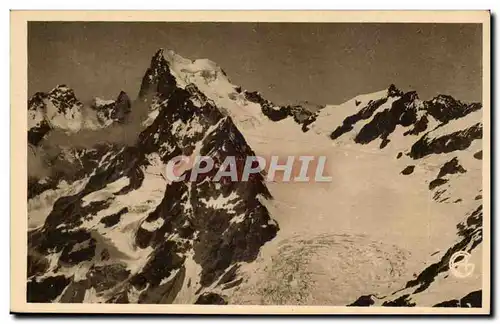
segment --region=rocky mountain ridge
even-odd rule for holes
[[[85,107],[83,103],[78,100],[73,90],[65,85],[59,85],[47,93],[41,92],[35,93],[28,101],[28,142],[32,145],[37,146],[44,137],[49,133],[51,129],[56,129],[70,133],[75,133],[84,129],[89,129],[93,130],[109,126],[114,122],[123,122],[124,118],[130,113],[131,102],[127,94],[121,91],[116,100],[102,100],[98,98],[94,99],[94,103],[89,107]]]
[[[426,267],[399,291],[388,297],[376,298],[378,291],[367,291],[350,306],[409,306],[429,304],[423,297],[432,285],[450,282],[447,263],[455,251],[477,251],[482,239],[482,185],[476,181],[467,186],[470,176],[481,172],[482,144],[481,104],[464,104],[444,94],[423,102],[415,92],[404,93],[393,85],[377,93],[359,96],[341,105],[326,106],[313,113],[300,106],[276,106],[257,92],[249,92],[232,84],[224,71],[210,60],[188,60],[171,51],[159,50],[153,57],[143,79],[137,100],[147,107],[147,118],[142,121],[143,128],[132,146],[102,145],[89,149],[75,151],[77,170],[71,177],[59,174],[29,182],[29,218],[39,215],[41,219],[29,232],[28,281],[27,299],[31,302],[191,303],[229,303],[232,295],[244,293],[249,274],[243,271],[244,265],[256,262],[262,247],[268,242],[275,240],[280,228],[268,206],[275,196],[261,177],[251,182],[213,182],[205,181],[168,183],[162,174],[165,164],[176,155],[210,155],[220,162],[228,155],[243,157],[261,154],[258,133],[272,128],[272,135],[290,141],[318,142],[346,149],[356,148],[388,156],[384,161],[395,165],[394,177],[406,177],[427,190],[431,201],[463,212],[463,221],[451,224],[450,229],[457,227],[457,243],[443,250],[436,262]],[[32,146],[41,146],[44,136],[54,127],[74,132],[86,127],[103,128],[115,123],[126,123],[131,109],[130,99],[122,92],[114,102],[97,100],[93,106],[98,120],[90,122],[81,116],[82,106],[70,88],[60,86],[47,94],[36,93],[28,102],[30,117],[28,140]],[[443,293],[447,297],[434,304],[462,306],[461,295]],[[476,297],[472,306],[479,305]]]

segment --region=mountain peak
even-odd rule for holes
[[[163,58],[168,64],[172,69],[186,73],[195,73],[206,70],[207,71],[212,71],[221,72],[227,76],[221,68],[217,63],[209,59],[205,58],[194,59],[189,59],[182,56],[172,50],[167,50],[161,49],[156,52],[155,57],[161,54]]]
[[[185,58],[178,54],[174,51],[169,49],[159,48],[155,53],[152,58],[150,68],[161,67],[166,64],[170,66],[178,64],[189,64],[194,61]]]
[[[426,103],[427,110],[433,117],[442,122],[447,122],[450,120],[459,118],[463,117],[472,112],[481,109],[482,107],[481,103],[474,103],[468,104],[456,99],[449,95],[440,94],[435,97],[427,102]]]
[[[452,105],[454,105],[460,102],[460,101],[456,99],[449,95],[442,94],[438,94],[438,95],[431,99],[431,102],[435,104]]]
[[[221,81],[219,85],[223,87],[225,91],[230,88],[233,92],[234,85],[231,84],[226,74],[218,64],[208,59],[199,59],[193,60],[185,58],[174,51],[161,48],[154,53],[149,67],[144,75],[139,94],[139,99],[148,101],[147,97],[155,94],[160,94],[165,100],[169,95],[177,86],[183,88],[192,83],[197,85],[199,89],[205,88],[214,81]],[[202,91],[207,90],[211,89],[203,89]]]

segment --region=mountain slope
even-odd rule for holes
[[[94,99],[94,104],[90,107],[85,107],[83,103],[78,100],[73,90],[65,85],[58,85],[48,93],[40,92],[35,93],[28,101],[28,142],[36,147],[52,128],[68,133],[75,133],[87,129],[93,130],[109,126],[114,122],[122,122],[125,117],[130,113],[131,103],[126,93],[122,91],[119,95],[116,100],[104,101],[98,98]]]

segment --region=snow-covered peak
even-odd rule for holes
[[[202,70],[207,70],[212,71],[223,72],[219,65],[214,62],[210,60],[205,58],[192,60],[183,57],[172,50],[160,50],[164,59],[165,59],[171,68],[171,69],[178,70],[184,72],[188,72],[195,73]]]
[[[158,94],[153,99],[151,107],[160,107],[162,102],[168,102],[171,93],[176,89],[184,89],[188,91],[195,106],[201,108],[209,101],[211,105],[217,107],[224,115],[229,116],[244,135],[250,135],[266,127],[269,123],[273,124],[287,118],[293,119],[295,123],[287,124],[291,127],[301,128],[302,132],[311,131],[321,136],[328,137],[337,143],[342,142],[364,144],[373,143],[376,150],[384,148],[390,143],[394,150],[402,150],[415,141],[414,136],[421,136],[441,124],[466,115],[481,108],[480,104],[465,104],[449,96],[441,95],[429,101],[422,101],[415,91],[404,92],[392,84],[382,90],[357,96],[341,104],[324,106],[314,113],[301,106],[278,106],[266,99],[258,91],[250,92],[232,83],[219,65],[208,59],[199,59],[193,60],[185,58],[171,50],[160,49],[152,58],[151,65],[143,80],[143,88],[153,89]]]
[[[214,62],[208,59],[200,59],[192,60],[185,58],[171,50],[159,49],[151,60],[151,64],[144,77],[139,97],[146,101],[151,94],[156,94],[157,101],[162,101],[167,99],[175,88],[185,89],[189,91],[199,106],[204,105],[203,100],[200,101],[196,94],[202,93],[204,97],[214,103],[224,115],[230,116],[241,129],[254,128],[262,124],[262,120],[266,119],[259,104],[247,100],[243,92],[237,91],[238,87],[231,83],[224,71]]]
[[[30,143],[36,145],[51,128],[58,128],[66,131],[75,132],[80,130],[82,126],[82,111],[83,105],[76,97],[73,89],[65,85],[58,85],[47,93],[39,92],[33,95],[28,101],[28,125],[30,134],[29,137]]]
[[[372,93],[358,96],[340,105],[334,106],[327,106],[318,112],[316,120],[311,124],[311,129],[321,135],[326,135],[337,142],[356,143],[365,145],[373,143],[376,150],[385,148],[390,142],[393,149],[404,150],[415,141],[414,136],[420,136],[454,120],[461,119],[471,113],[481,109],[481,103],[469,104],[463,103],[450,96],[440,95],[428,101],[421,100],[415,91],[404,92],[391,85],[387,89]]]
[[[163,59],[167,61],[170,65],[184,64],[185,65],[190,64],[193,62],[189,59],[187,59],[178,54],[172,50],[166,49],[158,49],[160,50],[156,53],[158,54],[159,53]]]
[[[372,107],[374,109],[368,109],[368,112],[359,118],[360,119],[371,117],[375,111],[382,111],[391,107],[393,102],[400,98],[400,92],[393,90],[396,88],[391,85],[389,88],[370,93],[359,95],[339,105],[327,105],[319,111],[315,122],[311,124],[311,129],[318,134],[329,136],[337,127],[342,126],[345,119],[356,114],[360,113],[368,107]],[[354,127],[354,132],[358,131],[363,126],[364,121],[352,126],[351,131]]]
[[[210,84],[216,81],[219,81],[219,86],[224,85],[228,86],[225,90],[234,91],[234,85],[230,83],[227,77],[221,68],[214,62],[206,58],[192,60],[185,58],[171,50],[166,50],[160,49],[158,52],[168,65],[171,73],[175,76],[178,83],[182,88],[189,84],[193,83],[198,86],[198,83]],[[155,61],[159,62],[158,59]]]

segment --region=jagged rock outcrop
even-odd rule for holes
[[[414,143],[408,154],[414,159],[418,159],[430,154],[448,153],[457,150],[463,150],[469,147],[472,141],[482,137],[482,126],[480,122],[462,127],[455,132],[448,132],[440,135],[440,130],[447,129],[447,125],[481,109],[480,103],[465,104],[448,96],[440,95],[428,101],[422,101],[414,91],[404,93],[391,84],[385,94],[368,101],[365,106],[361,105],[361,101],[355,100],[357,111],[353,114],[345,117],[341,125],[331,131],[330,137],[335,140],[354,129],[354,125],[364,120],[369,120],[354,134],[354,142],[361,144],[368,144],[380,138],[380,148],[382,149],[390,142],[390,138],[398,126],[405,128],[403,136],[420,136]],[[477,117],[470,119],[477,121]]]
[[[47,93],[41,92],[35,93],[28,101],[28,141],[31,145],[38,146],[42,140],[53,129],[68,133],[74,133],[84,130],[96,130],[110,125],[115,122],[123,123],[131,111],[131,102],[127,94],[121,91],[116,100],[108,101],[96,98],[90,107],[85,107],[83,103],[77,99],[74,90],[65,85],[59,85]]]

